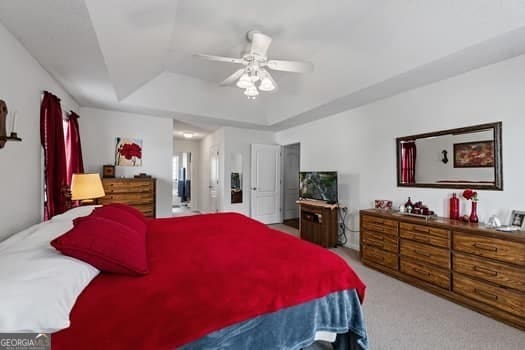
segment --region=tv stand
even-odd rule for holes
[[[338,238],[338,204],[328,204],[327,202],[314,200],[300,200],[296,202],[300,207],[300,238],[327,248],[336,247]]]

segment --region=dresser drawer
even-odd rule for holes
[[[400,271],[406,274],[425,281],[444,289],[449,290],[450,288],[450,274],[448,271],[435,268],[431,267],[427,265],[415,262],[401,257],[400,260]]]
[[[525,244],[522,244],[494,238],[481,236],[475,236],[458,232],[453,232],[453,249],[456,251],[464,252],[497,260],[525,266]]]
[[[145,181],[133,181],[103,180],[103,186],[106,194],[127,193],[131,193],[152,192],[153,190],[153,182],[149,180]]]
[[[525,292],[525,269],[521,269],[504,264],[490,261],[486,259],[471,256],[467,256],[459,253],[454,253],[453,258],[453,271],[461,273],[510,288]]]
[[[148,204],[152,204],[154,199],[152,193],[121,193],[119,194],[109,194],[99,200],[101,204],[112,203],[122,203],[131,205]]]
[[[398,222],[394,220],[386,219],[372,216],[364,215],[362,217],[363,223],[375,224],[376,225],[386,226],[394,228],[397,233],[398,223]]]
[[[395,253],[399,252],[398,251],[398,239],[387,234],[384,234],[365,230],[362,231],[363,239],[363,243],[367,245],[376,247],[385,250]]]
[[[449,250],[435,247],[428,245],[411,241],[404,239],[400,239],[400,251],[401,255],[407,257],[415,259],[423,262],[432,264],[445,269],[450,270],[450,261]]]
[[[369,223],[365,222],[363,225],[363,229],[374,231],[382,233],[387,234],[393,237],[397,237],[398,235],[398,229],[390,226],[385,226],[377,224]]]
[[[385,266],[389,268],[394,270],[398,270],[398,258],[396,254],[385,251],[371,246],[365,245],[363,248],[363,258],[365,262],[367,261]]]
[[[154,217],[154,208],[153,204],[148,204],[150,205],[134,205],[133,207],[137,209],[143,213],[146,217]]]
[[[455,274],[453,278],[453,291],[457,293],[498,308],[502,310],[520,317],[524,317],[525,309],[525,294],[511,291],[502,287],[498,287],[474,280],[461,275]]]
[[[424,233],[412,231],[408,231],[402,227],[400,231],[400,236],[403,238],[419,242],[428,244],[439,247],[445,248],[449,248],[449,242],[448,234],[444,237],[433,235],[429,233]]]
[[[449,230],[432,227],[431,226],[415,224],[402,222],[400,225],[400,229],[405,231],[409,231],[417,233],[430,235],[439,238],[444,239],[448,239],[450,232]]]

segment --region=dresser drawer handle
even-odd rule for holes
[[[474,243],[474,247],[482,250],[496,252],[498,251],[498,248],[496,247],[486,245],[478,243]]]
[[[414,268],[414,270],[415,272],[423,275],[429,276],[432,275],[428,272],[417,268]]]
[[[424,242],[430,242],[430,237],[425,236],[421,236],[417,235],[416,236],[412,237],[416,240]]]
[[[475,288],[474,291],[477,294],[483,297],[488,299],[497,300],[498,298],[498,296],[494,294],[487,292],[486,291]]]
[[[429,229],[425,229],[418,227],[413,227],[413,229],[415,232],[424,233],[428,233],[429,231]]]
[[[490,276],[497,276],[498,274],[498,272],[487,269],[482,267],[476,266],[474,266],[473,270]]]
[[[384,249],[384,244],[375,242],[368,242],[369,245],[379,248]]]
[[[431,254],[429,253],[424,252],[417,250],[413,250],[415,254],[422,256],[429,257],[431,257]]]

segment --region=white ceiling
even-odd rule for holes
[[[60,82],[82,106],[105,108],[164,116],[207,129],[226,125],[277,130],[313,120],[489,64],[525,53],[525,0],[346,0],[267,0],[263,1],[229,0],[26,0],[22,1],[0,0],[0,20],[50,73]],[[258,29],[274,38],[269,53],[270,58],[306,60],[314,63],[316,69],[311,74],[272,73],[280,87],[277,93],[265,93],[256,100],[248,100],[236,87],[221,87],[217,84],[237,69],[235,65],[196,59],[191,55],[198,53],[238,57],[246,44],[245,33],[252,29]]]

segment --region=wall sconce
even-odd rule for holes
[[[12,117],[11,131],[9,136],[7,136],[7,130],[6,132],[7,124],[8,110],[7,105],[4,100],[0,100],[0,149],[4,147],[6,142],[11,141],[15,141],[19,142],[23,140],[19,137],[15,131],[16,121],[16,112],[12,114],[13,118]]]
[[[444,150],[440,153],[442,153],[442,157],[441,161],[445,164],[447,164],[449,160],[448,158],[448,154],[447,150]]]

